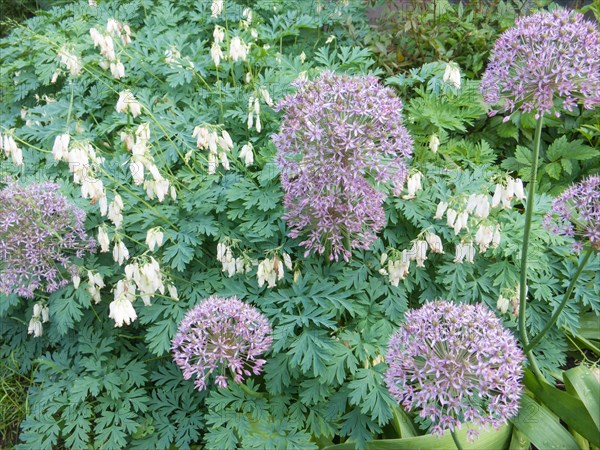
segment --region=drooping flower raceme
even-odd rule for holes
[[[72,256],[83,257],[85,253],[95,250],[96,242],[86,234],[84,223],[85,213],[73,205],[58,192],[59,185],[51,183],[33,184],[26,186],[13,183],[0,191],[0,293],[15,293],[23,297],[32,298],[36,289],[44,287],[46,292],[51,293],[68,284],[70,279],[79,274],[78,267],[71,261]]]
[[[600,251],[600,176],[595,175],[573,185],[554,200],[552,210],[545,216],[544,225],[554,233],[572,237],[579,236],[590,243],[593,248]],[[581,250],[581,242],[576,242],[576,249]]]
[[[585,108],[591,109],[600,104],[600,37],[596,27],[592,22],[585,20],[581,13],[558,9],[552,12],[542,12],[517,19],[515,27],[504,32],[495,44],[489,64],[482,78],[481,88],[485,101],[492,105],[500,104],[502,109],[511,113],[517,109],[542,115],[549,112],[554,112],[553,99],[558,96],[563,100],[562,107],[571,111],[578,101],[582,101]]]
[[[317,80],[310,82],[300,79],[294,82],[299,91],[285,98],[276,107],[285,112],[280,133],[272,136],[278,151],[277,162],[282,171],[281,180],[285,192],[284,205],[287,210],[285,215],[292,237],[305,236],[301,244],[307,249],[306,253],[327,253],[332,260],[350,258],[350,248],[369,248],[385,224],[385,216],[382,206],[386,193],[374,187],[391,188],[396,196],[400,194],[407,176],[405,160],[412,152],[412,140],[402,124],[402,103],[389,88],[382,87],[374,76],[355,77],[324,72]]]
[[[235,383],[242,383],[245,377],[261,373],[265,360],[258,357],[270,348],[272,341],[272,331],[268,319],[254,307],[246,304],[234,297],[226,298],[211,296],[188,312],[180,324],[177,333],[172,342],[173,359],[183,372],[183,377],[187,380],[195,376],[194,386],[199,390],[207,389],[207,382],[211,374],[215,373],[215,383],[222,388],[227,386],[227,373],[232,373]]]
[[[419,410],[419,416],[426,424],[431,425],[431,432],[440,436],[445,430],[459,428],[463,423],[470,422],[483,426],[490,425],[498,427],[517,414],[522,388],[521,379],[524,356],[515,339],[508,330],[504,329],[499,319],[484,305],[459,305],[444,301],[428,302],[422,307],[407,314],[403,325],[392,337],[389,343],[387,354],[388,369],[385,376],[385,381],[392,396],[409,411]],[[472,441],[479,434],[472,428],[467,434]]]

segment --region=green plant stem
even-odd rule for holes
[[[570,283],[561,303],[545,326],[531,341],[524,350],[528,351],[532,350],[543,338],[549,330],[557,321],[568,301],[574,289],[578,279],[584,268],[587,264],[594,250],[591,246],[585,254],[575,274]]]
[[[456,435],[455,431],[451,431],[451,435],[454,442],[458,450],[463,450],[463,449],[462,445],[461,445],[457,435]]]
[[[243,383],[238,384],[238,386],[246,393],[252,397],[259,398],[264,398],[265,396],[261,393],[251,390],[248,386]]]
[[[541,133],[543,125],[543,115],[540,115],[537,122],[534,140],[534,145],[528,196],[527,195],[525,222],[521,255],[520,277],[519,314],[519,334],[523,348],[529,348],[529,343],[526,326],[527,278],[527,259],[530,236],[535,200],[538,162],[541,139]],[[531,349],[525,351],[532,370],[539,381],[543,378]]]

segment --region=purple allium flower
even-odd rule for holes
[[[85,212],[76,207],[58,192],[59,185],[51,183],[39,183],[26,186],[12,183],[0,191],[0,292],[6,294],[13,293],[26,298],[33,298],[35,289],[43,287],[49,294],[70,283],[64,276],[71,278],[79,273],[79,268],[70,260],[74,256],[80,258],[87,252],[94,251],[96,246],[94,239],[87,236],[84,225],[85,219]]]
[[[544,225],[554,233],[572,237],[579,236],[590,243],[593,248],[600,251],[600,176],[594,175],[570,187],[554,200],[552,210],[545,216]],[[574,248],[577,252],[582,249],[582,242],[576,242]],[[554,216],[558,216],[555,221]]]
[[[385,216],[382,205],[386,194],[374,187],[390,188],[398,195],[402,189],[408,172],[404,160],[412,154],[412,141],[402,122],[402,104],[391,89],[381,86],[376,77],[339,75],[325,71],[313,82],[297,81],[298,92],[283,99],[277,107],[285,112],[280,132],[272,137],[278,151],[277,162],[282,171],[281,180],[284,191],[285,218],[294,238],[304,234],[306,239],[300,244],[307,249],[306,253],[328,254],[331,260],[350,259],[350,248],[368,249],[377,238],[377,234],[385,225]]]
[[[215,383],[222,388],[227,386],[227,368],[236,383],[241,383],[247,375],[259,375],[266,360],[256,358],[267,351],[272,343],[271,328],[267,318],[254,307],[244,303],[235,297],[223,298],[213,296],[206,299],[188,312],[180,324],[177,333],[172,342],[173,360],[182,369],[184,379],[188,380],[195,374],[194,386],[199,390],[207,388],[207,380],[212,373],[216,372]]]
[[[538,116],[554,110],[553,99],[557,96],[563,99],[563,108],[570,111],[581,100],[586,109],[591,109],[600,104],[600,38],[597,28],[591,21],[585,20],[582,14],[560,9],[551,12],[542,12],[517,19],[515,27],[504,32],[496,42],[487,68],[482,78],[481,88],[485,101],[490,104],[501,104],[504,110],[511,112],[520,109],[528,112],[535,111]]]
[[[452,431],[467,422],[498,427],[517,414],[522,390],[521,378],[524,356],[510,332],[503,328],[500,320],[484,305],[459,305],[444,301],[429,302],[419,309],[407,313],[404,324],[390,339],[386,358],[389,365],[385,378],[390,394],[408,411],[419,410],[421,419],[430,426],[433,434],[441,435],[447,428]],[[478,435],[477,430],[469,430],[468,436],[471,441]]]

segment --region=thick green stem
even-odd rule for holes
[[[463,449],[462,445],[461,445],[457,435],[456,435],[455,431],[451,431],[451,435],[456,446],[458,450],[463,450]]]
[[[570,283],[561,303],[545,326],[531,341],[525,348],[526,351],[531,351],[543,338],[549,330],[555,324],[571,296],[580,275],[587,264],[594,250],[591,246],[585,254],[575,274]]]
[[[529,188],[526,204],[526,209],[525,222],[521,255],[520,278],[519,309],[519,333],[522,344],[524,348],[528,348],[529,343],[526,326],[527,278],[527,259],[532,221],[535,201],[538,162],[541,139],[541,133],[543,125],[543,115],[540,115],[537,122],[534,140],[533,156],[532,161]],[[538,379],[543,379],[532,351],[528,350],[526,354],[532,369]]]
[[[265,397],[264,394],[251,390],[248,386],[243,383],[238,384],[238,385],[244,392],[252,397],[259,398],[263,398]]]

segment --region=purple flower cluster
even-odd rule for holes
[[[600,37],[595,25],[583,17],[580,13],[558,9],[551,12],[542,12],[517,19],[515,27],[504,32],[495,44],[490,61],[482,79],[481,88],[485,101],[493,105],[501,103],[504,110],[511,112],[518,109],[528,112],[534,111],[539,115],[554,111],[558,115],[554,108],[553,101],[556,96],[563,99],[563,108],[571,111],[578,101],[582,101],[585,108],[591,109],[600,104]]]
[[[544,225],[554,233],[572,237],[579,235],[589,242],[593,248],[600,251],[600,176],[594,175],[570,187],[554,200],[552,210],[545,216]],[[582,244],[578,241],[575,246],[576,250],[581,250]],[[558,216],[556,221],[554,216]]]
[[[444,301],[429,302],[419,309],[407,313],[404,324],[390,339],[387,355],[388,368],[385,378],[389,391],[398,402],[409,411],[420,410],[420,417],[431,426],[431,433],[441,435],[447,428],[452,431],[467,422],[498,427],[517,414],[522,390],[521,378],[524,356],[515,339],[502,325],[499,319],[484,305],[459,305]],[[471,441],[479,434],[476,430],[470,429],[467,435]]]
[[[33,298],[35,290],[42,287],[49,293],[54,292],[70,282],[64,277],[68,274],[69,279],[79,273],[79,268],[70,260],[74,256],[81,258],[87,252],[95,251],[96,242],[85,233],[85,213],[72,204],[58,192],[59,185],[51,183],[39,183],[26,186],[13,183],[0,191],[0,293],[8,294],[13,293],[26,298]]]
[[[259,375],[266,360],[256,358],[270,348],[272,341],[270,324],[264,315],[254,307],[246,304],[234,297],[226,298],[211,296],[188,312],[180,324],[177,333],[172,342],[173,359],[183,372],[183,377],[187,380],[196,375],[194,385],[199,391],[207,388],[207,380],[212,373],[216,371],[215,384],[221,387],[227,387],[227,368],[236,383],[241,383],[247,375]]]
[[[412,154],[412,141],[402,122],[402,104],[391,89],[381,86],[376,77],[339,75],[326,71],[313,82],[300,81],[294,84],[300,91],[283,99],[277,108],[285,111],[280,132],[272,137],[278,151],[277,162],[282,171],[281,180],[285,192],[284,205],[287,211],[284,217],[291,230],[290,237],[306,236],[301,245],[307,249],[306,256],[312,251],[319,254],[327,254],[331,260],[349,259],[351,248],[368,249],[377,238],[377,234],[385,225],[385,216],[382,205],[386,194],[374,187],[390,188],[398,195],[402,189],[408,173],[404,160]]]

